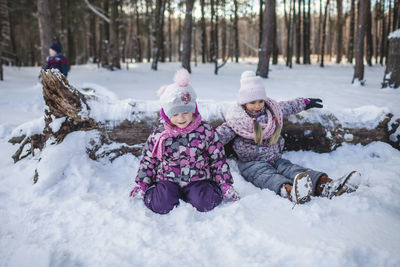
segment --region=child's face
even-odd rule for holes
[[[170,120],[172,124],[182,129],[185,128],[193,121],[194,117],[193,113],[189,112],[184,112],[186,113],[179,113],[172,116],[171,116]]]
[[[52,56],[56,56],[57,52],[54,50],[50,48],[49,51],[49,55]]]
[[[264,100],[256,100],[245,104],[245,107],[248,112],[252,114],[254,114],[260,111],[264,108],[265,104]]]

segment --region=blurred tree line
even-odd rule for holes
[[[228,61],[238,62],[240,58],[258,57],[257,73],[263,77],[268,77],[269,63],[276,64],[281,57],[289,68],[296,64],[310,64],[317,61],[322,68],[326,61],[355,63],[355,70],[353,80],[363,80],[364,60],[368,65],[377,64],[385,64],[388,57],[389,33],[399,28],[399,0],[279,0],[255,0],[251,1],[237,0],[90,0],[0,0],[0,57],[2,64],[21,66],[31,66],[44,65],[50,44],[57,41],[62,44],[64,54],[68,59],[70,65],[92,63],[111,70],[123,67],[125,63],[138,62],[151,62],[151,68],[156,70],[159,63],[175,61],[182,62],[182,66],[190,71],[191,64],[212,63],[215,74]]]

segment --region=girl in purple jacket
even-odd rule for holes
[[[143,197],[145,205],[155,213],[166,214],[179,204],[179,199],[189,203],[201,212],[209,211],[219,205],[223,199],[238,200],[239,196],[232,186],[233,180],[225,156],[223,147],[212,127],[202,120],[197,108],[195,91],[189,84],[189,73],[183,69],[175,73],[174,83],[163,87],[159,90],[160,100],[162,108],[160,112],[162,124],[150,135],[143,149],[143,155],[136,179],[137,184],[130,193],[132,197]]]
[[[336,180],[329,178],[327,174],[300,166],[281,158],[285,140],[281,136],[281,130],[283,123],[283,118],[310,108],[321,108],[322,99],[308,99],[300,98],[290,101],[277,102],[267,97],[261,78],[251,71],[247,71],[242,74],[238,102],[226,115],[226,122],[216,129],[222,143],[226,144],[233,139],[233,148],[238,157],[238,167],[243,177],[257,187],[271,190],[282,196],[287,198],[296,203],[303,203],[309,201],[311,195],[331,198],[346,192],[351,192],[357,189],[360,176],[359,172],[353,171]]]

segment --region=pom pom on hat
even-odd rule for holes
[[[190,79],[190,75],[188,71],[185,69],[181,69],[177,71],[174,76],[174,82],[180,87],[186,87],[189,83]]]
[[[255,72],[248,70],[249,71],[244,71],[241,75],[241,80],[245,79],[249,77],[256,77],[256,76]]]
[[[240,81],[241,85],[239,91],[238,99],[238,103],[241,105],[257,100],[267,100],[267,98],[264,86],[263,87],[262,79],[258,76],[252,71],[244,71],[241,76],[241,80]]]

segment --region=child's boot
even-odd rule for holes
[[[330,199],[335,196],[339,196],[345,193],[350,193],[356,191],[361,181],[361,175],[358,171],[353,171],[336,180],[333,180],[329,178],[323,177],[320,178],[321,181],[318,183],[317,187],[321,192],[319,195],[323,197],[326,197]]]
[[[311,200],[312,188],[312,183],[311,179],[307,173],[303,172],[302,173],[298,173],[295,177],[293,182],[293,186],[289,196],[289,199],[293,202],[297,204],[303,204]]]

